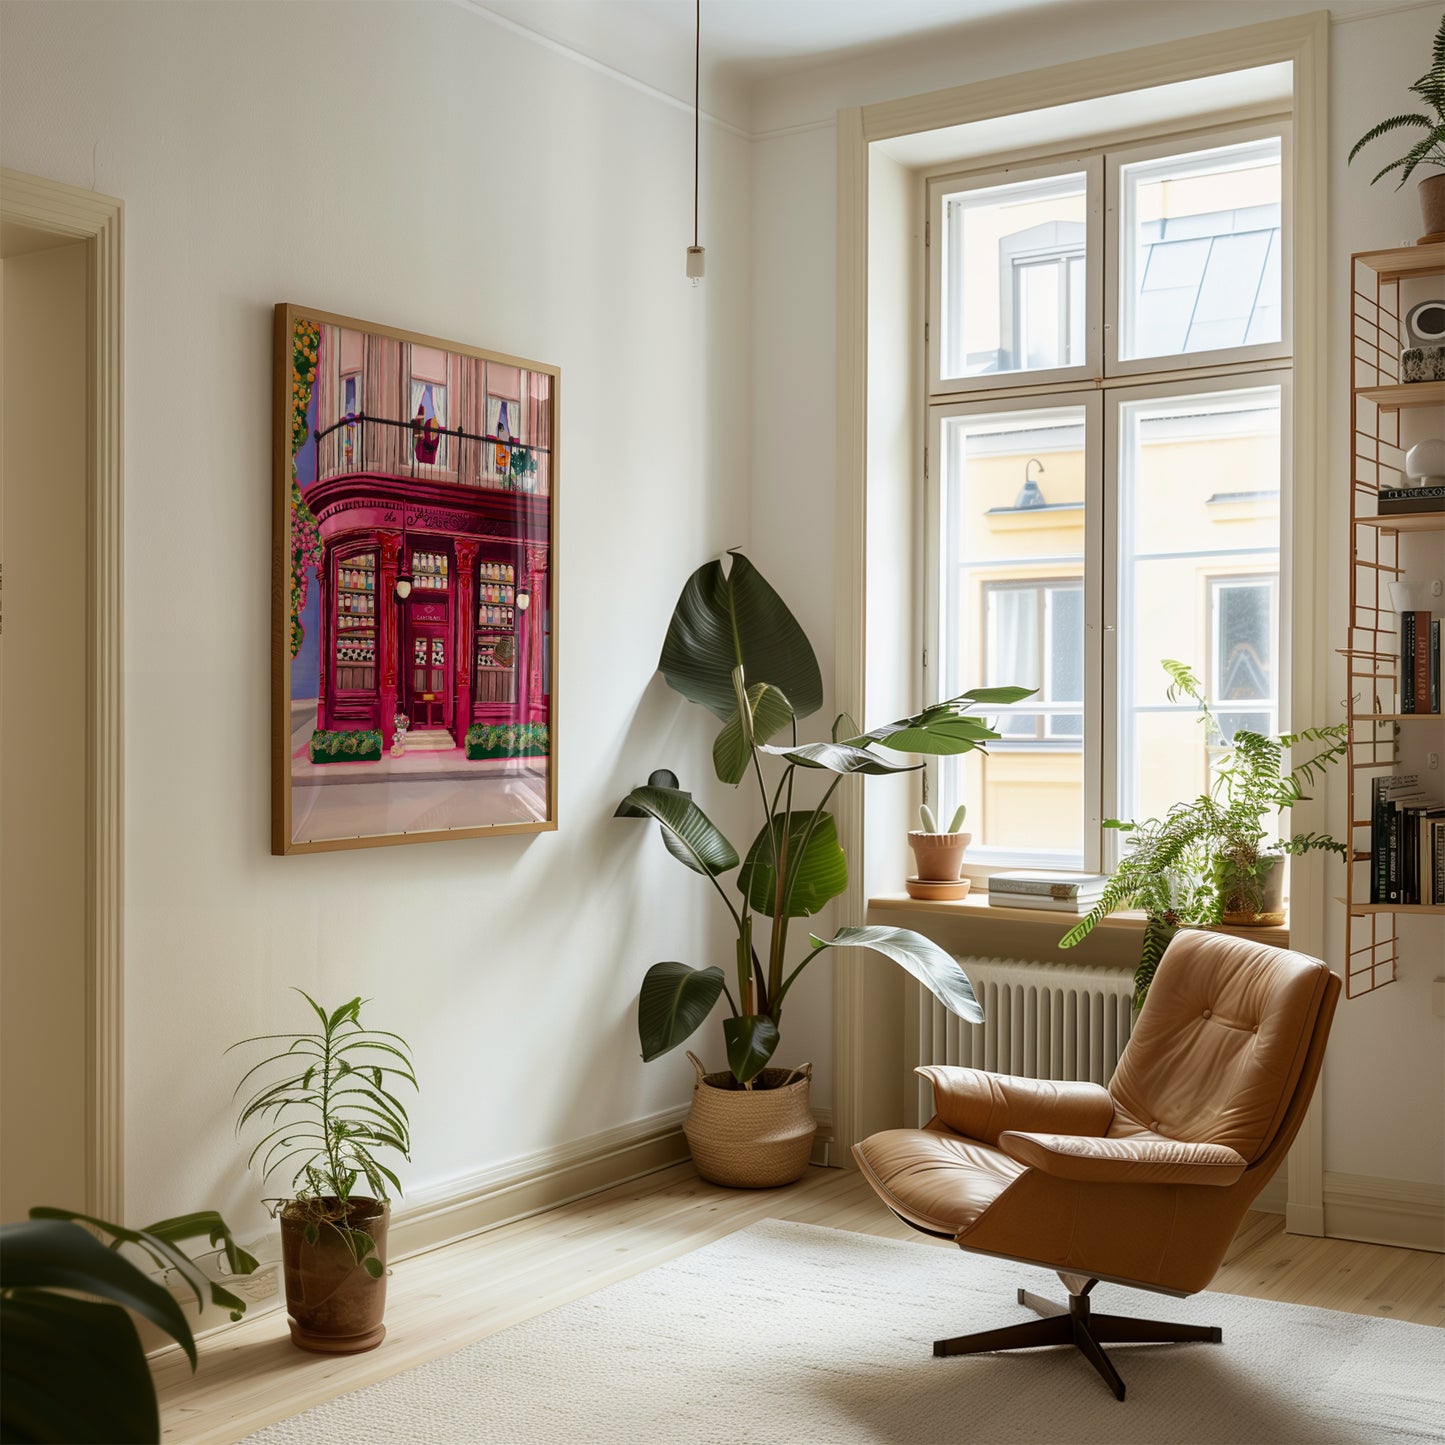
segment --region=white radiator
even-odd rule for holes
[[[958,961],[971,980],[984,1014],[984,1023],[971,1024],[954,1015],[925,990],[920,989],[918,1064],[950,1064],[1036,1078],[1108,1083],[1129,1036],[1132,1019],[1133,969],[1059,965],[999,958],[959,957]],[[919,1078],[919,1124],[926,1122],[933,1112],[931,1085]]]

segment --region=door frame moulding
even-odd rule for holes
[[[123,615],[122,203],[117,199],[4,168],[0,173],[0,218],[55,236],[57,243],[86,242],[88,266],[87,326],[86,749],[86,1209],[107,1218],[119,1219],[124,1213],[123,1168]]]
[[[861,718],[865,691],[868,362],[868,237],[870,145],[875,142],[1036,109],[1043,95],[1052,106],[1287,61],[1293,65],[1295,201],[1293,349],[1295,405],[1290,435],[1283,439],[1296,479],[1287,520],[1292,550],[1290,718],[1326,717],[1323,625],[1315,602],[1327,595],[1328,515],[1312,483],[1325,475],[1327,295],[1329,14],[1323,11],[1039,69],[837,112],[837,152],[835,708]],[[834,1106],[840,1157],[857,1141],[874,1099],[894,1097],[899,1088],[871,1035],[864,960],[849,949],[834,962]],[[1324,1233],[1321,1112],[1318,1093],[1289,1157],[1288,1229],[1311,1234]],[[1322,866],[1294,872],[1292,934],[1295,948],[1322,956],[1326,905]],[[855,788],[837,808],[840,842],[855,859],[861,859],[865,834],[862,792]],[[867,910],[862,867],[854,867],[842,902],[844,917],[862,917]],[[1319,803],[1301,809],[1301,826],[1323,828]]]

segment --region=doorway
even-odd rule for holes
[[[413,731],[450,728],[452,706],[451,691],[447,684],[449,656],[449,631],[446,622],[424,615],[427,609],[411,608],[408,614],[407,660],[408,692],[407,705]]]
[[[15,1220],[37,1203],[70,1207],[116,1219],[122,1212],[121,878],[123,717],[121,703],[121,205],[109,197],[3,169],[0,178],[0,569],[5,586],[0,655],[0,1150],[0,1220]],[[38,689],[48,701],[41,716],[34,705]]]

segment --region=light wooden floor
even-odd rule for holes
[[[232,1442],[257,1428],[439,1356],[771,1216],[908,1240],[923,1248],[956,1248],[916,1233],[889,1214],[857,1172],[814,1168],[796,1186],[776,1191],[732,1191],[705,1184],[684,1164],[623,1186],[399,1263],[389,1283],[386,1342],[372,1353],[340,1359],[309,1355],[290,1345],[283,1311],[277,1310],[220,1331],[201,1342],[199,1371],[193,1377],[178,1351],[155,1362],[165,1442]],[[1438,1255],[1373,1245],[1284,1235],[1280,1216],[1249,1214],[1211,1288],[1225,1292],[1445,1326],[1445,1259]]]

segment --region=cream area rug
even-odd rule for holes
[[[1445,1329],[1213,1293],[1180,1300],[1100,1284],[1092,1294],[1096,1310],[1221,1325],[1224,1344],[1118,1345],[1110,1350],[1129,1388],[1126,1403],[1117,1402],[1087,1362],[1072,1348],[942,1359],[931,1356],[932,1340],[1035,1317],[1015,1300],[1018,1286],[1063,1299],[1056,1276],[1009,1262],[849,1232],[770,1220],[373,1386],[323,1405],[248,1437],[259,1445],[522,1442],[714,1442],[718,1445],[798,1445],[802,1442],[885,1442],[890,1445],[978,1442],[1183,1442],[1335,1445],[1438,1441],[1445,1435]]]

